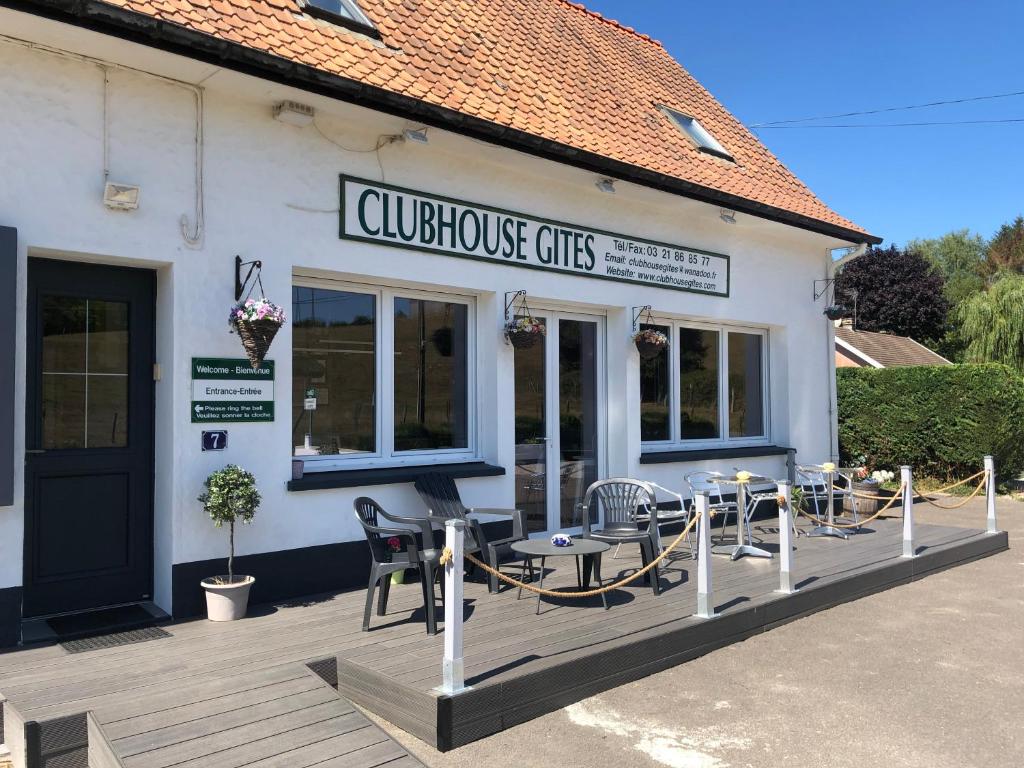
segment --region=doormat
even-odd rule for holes
[[[156,619],[147,611],[139,605],[128,605],[123,606],[54,617],[47,620],[47,625],[58,637],[58,642],[105,634],[119,633],[156,624]]]
[[[60,642],[61,647],[70,654],[134,644],[143,642],[171,637],[173,635],[158,627],[148,627],[116,633],[107,634]]]

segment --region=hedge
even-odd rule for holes
[[[994,454],[999,477],[1015,477],[1024,467],[1024,378],[1002,364],[967,365],[902,367],[885,369],[845,368],[837,370],[839,441],[841,460],[845,464],[864,462],[873,468],[897,470],[902,463],[912,465],[915,474],[946,480],[961,479],[980,470],[984,454]]]

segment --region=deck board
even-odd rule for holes
[[[360,590],[256,609],[247,620],[226,624],[192,621],[169,625],[169,639],[70,655],[55,645],[0,654],[0,695],[7,697],[22,719],[47,723],[90,713],[90,728],[120,764],[132,768],[257,766],[261,768],[415,766],[420,764],[309,670],[308,663],[337,656],[360,682],[357,703],[375,710],[421,738],[432,738],[444,636],[425,634],[418,583],[392,588],[387,616],[372,618],[370,632],[360,631],[364,593]],[[535,596],[508,588],[490,596],[482,580],[466,584],[465,661],[467,681],[485,696],[520,697],[496,721],[476,722],[452,699],[450,718],[466,718],[463,741],[544,712],[544,680],[569,663],[580,677],[578,686],[566,685],[559,695],[571,698],[620,678],[588,679],[587,660],[680,632],[699,633],[701,649],[732,640],[748,630],[742,621],[726,633],[691,617],[696,605],[696,562],[684,555],[673,556],[661,573],[661,597],[640,582],[610,594],[608,612],[598,600],[544,599],[537,617]],[[900,561],[901,520],[886,519],[848,541],[801,537],[796,542],[795,579],[804,589],[793,610],[815,610],[817,602],[830,600],[835,585],[878,573],[863,583],[868,592],[904,576],[906,560]],[[770,623],[782,598],[772,593],[778,582],[778,561],[714,557],[715,603],[726,617],[757,607]],[[917,533],[920,552],[976,547],[983,533],[971,529],[918,525]],[[606,583],[633,572],[640,565],[636,547],[623,547],[620,558],[604,557],[603,574]],[[576,583],[571,559],[549,559],[545,585],[560,588]],[[693,653],[680,647],[637,662],[640,671],[686,660]],[[778,547],[771,519],[756,527],[767,548]]]

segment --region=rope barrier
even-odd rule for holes
[[[881,496],[873,494],[868,494],[861,492],[850,490],[847,494],[859,499],[863,499],[881,501],[887,501],[892,497],[886,496]]]
[[[940,494],[976,479],[986,474],[985,469],[973,475],[944,487],[930,492],[933,494]],[[864,493],[850,489],[845,490],[846,494],[859,499],[863,499],[881,501],[888,501],[890,497]],[[916,494],[928,500],[926,494],[922,493]]]
[[[543,596],[580,599],[596,596],[618,589],[638,579],[657,566],[674,548],[680,544],[696,523],[700,515],[695,512],[690,521],[678,536],[655,558],[645,566],[630,576],[612,584],[597,588],[584,591],[568,592],[541,588],[515,579],[490,566],[468,553],[464,554],[465,559],[471,562],[486,572],[511,585]],[[441,562],[446,563],[451,560],[451,550],[445,546],[441,556]],[[711,512],[709,519],[715,516]]]
[[[946,492],[951,489],[965,484],[986,474],[986,470],[983,470],[969,477],[939,489],[929,492],[935,494]],[[925,494],[918,494],[923,496]],[[982,484],[984,484],[983,480]]]
[[[648,564],[631,575],[612,584],[584,591],[568,592],[541,588],[509,576],[494,568],[468,553],[464,555],[465,559],[509,585],[543,596],[582,599],[600,595],[625,586],[640,578],[653,569],[673,551],[692,530],[700,515],[695,513],[687,525],[671,543],[655,558]],[[833,520],[831,523],[798,507],[796,512],[820,525],[826,524],[832,527],[850,529],[859,528],[876,519],[891,508],[902,496],[906,484],[902,484],[892,497],[887,497],[851,492],[855,497],[877,500],[887,502],[875,514],[858,522],[846,524]],[[926,501],[942,509],[956,509],[963,506],[981,491],[988,481],[986,476],[967,498],[953,506],[946,506],[938,504],[926,495],[919,494]],[[933,492],[940,493],[962,485],[986,474],[984,470],[969,477]],[[450,547],[444,547],[439,560],[441,565],[446,565],[453,559]],[[716,515],[712,510],[709,514],[709,519]]]
[[[876,519],[893,506],[896,501],[902,497],[902,493],[905,485],[901,484],[899,489],[892,498],[872,516],[851,524],[840,523],[834,520],[830,522],[815,515],[809,513],[800,508],[797,509],[798,513],[813,521],[819,525],[827,525],[831,527],[852,529],[861,527],[866,524]]]
[[[925,494],[917,494],[931,505],[941,509],[952,510],[958,509],[966,505],[972,499],[981,492],[982,489],[986,487],[987,483],[987,477],[980,481],[975,489],[966,497],[960,501],[951,505],[946,505],[940,504]],[[939,493],[937,491],[932,493]]]

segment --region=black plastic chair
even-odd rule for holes
[[[466,508],[462,502],[455,481],[451,476],[440,473],[425,473],[416,480],[415,487],[428,510],[428,519],[441,527],[447,519],[465,520],[467,524],[467,538],[464,551],[473,552],[471,545],[483,554],[484,561],[493,568],[497,569],[501,563],[526,559],[511,549],[512,544],[527,539],[525,511],[519,509],[477,508]],[[479,521],[469,516],[483,514],[510,517],[513,528],[512,536],[495,540],[488,540]],[[493,593],[498,592],[498,578],[488,573],[488,590]]]
[[[354,502],[356,516],[365,533],[370,548],[372,560],[362,627],[362,631],[368,631],[375,590],[380,585],[376,615],[385,616],[391,581],[391,574],[408,569],[416,569],[419,573],[422,588],[427,630],[430,635],[437,634],[434,587],[435,573],[440,570],[440,551],[434,546],[431,524],[426,518],[401,517],[389,514],[375,501],[367,497],[359,497]],[[405,526],[415,526],[418,530],[402,527],[386,527],[381,525],[381,520]]]
[[[580,511],[583,527],[583,537],[605,542],[614,545],[626,543],[639,543],[641,550],[642,562],[644,567],[657,556],[661,550],[656,492],[651,484],[627,478],[613,478],[594,482],[587,490]],[[660,594],[658,569],[657,565],[645,575],[656,596]],[[603,512],[604,528],[591,530],[591,512],[598,509],[598,504]],[[595,575],[600,584],[601,579],[600,570],[601,556],[595,556]]]

